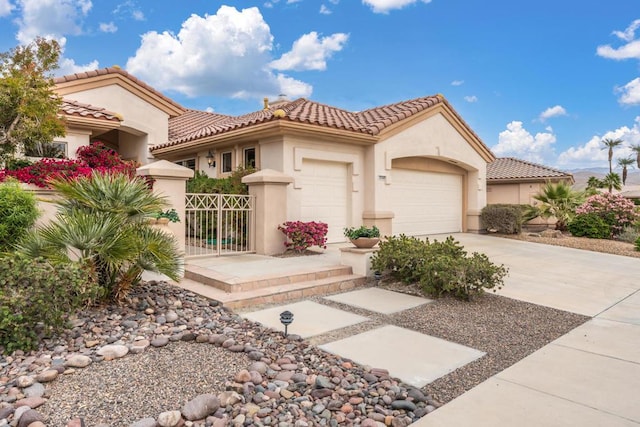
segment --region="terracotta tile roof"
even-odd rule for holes
[[[112,121],[122,121],[122,118],[116,113],[111,112],[103,108],[94,106],[89,104],[85,104],[75,101],[63,98],[60,110],[67,116],[76,116]]]
[[[241,128],[280,119],[317,126],[339,129],[373,136],[377,135],[385,128],[440,103],[448,105],[445,99],[439,95],[413,99],[370,109],[360,112],[352,112],[302,98],[284,103],[280,103],[265,110],[261,110],[240,116],[227,116],[216,114],[205,113],[189,110],[185,115],[169,120],[169,139],[167,143],[154,146],[152,150],[180,144],[186,142],[220,134]],[[480,140],[471,130],[457,113],[449,106],[456,116],[469,130],[474,136]]]
[[[508,158],[498,158],[487,165],[487,182],[505,180],[527,179],[544,180],[554,178],[574,178],[571,174],[549,167],[537,164],[514,158],[506,157]]]
[[[184,110],[182,106],[147,84],[125,71],[117,67],[109,67],[106,68],[67,75],[54,78],[54,84],[60,84],[100,76],[112,74],[118,74],[128,79],[137,85],[142,87],[175,107]]]

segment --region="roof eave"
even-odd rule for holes
[[[115,120],[99,119],[88,117],[68,115],[64,114],[63,118],[67,126],[71,126],[83,128],[106,130],[110,130],[120,128],[121,124],[120,120]]]

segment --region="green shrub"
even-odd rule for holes
[[[31,258],[8,255],[0,260],[0,343],[9,353],[16,349],[31,350],[37,347],[38,339],[60,331],[67,326],[66,321],[70,314],[82,306],[91,302],[98,297],[98,288],[87,270],[76,263],[54,264],[40,258]]]
[[[29,229],[34,225],[39,213],[35,196],[30,192],[21,188],[19,182],[11,181],[0,184],[0,252],[11,250],[13,246],[25,233]]]
[[[631,226],[627,225],[617,237],[617,239],[624,242],[633,243],[640,237],[640,230],[636,225]]]
[[[486,206],[482,209],[480,217],[481,223],[481,227],[488,230],[493,229],[501,233],[512,234],[520,233],[522,227],[523,221],[522,207],[520,205],[500,204],[492,204]]]
[[[635,242],[635,247],[636,251],[640,251],[640,236]]]
[[[195,176],[187,181],[187,193],[208,193],[231,194],[237,194],[248,195],[248,186],[241,181],[244,176],[254,173],[257,170],[253,168],[245,168],[240,166],[227,177],[223,178],[212,178],[200,171],[196,171]]]
[[[568,229],[573,236],[603,239],[609,239],[611,236],[611,227],[601,215],[593,212],[589,213],[577,214],[568,225]]]
[[[449,294],[462,299],[470,299],[473,295],[482,293],[486,289],[502,288],[507,271],[503,265],[498,266],[490,262],[484,254],[474,253],[469,257],[462,246],[450,236],[443,242],[435,241],[431,243],[428,239],[423,241],[417,238],[401,235],[389,237],[387,241],[380,243],[380,249],[372,258],[372,268],[377,271],[387,272],[393,277],[406,283],[419,283],[426,294],[437,296]]]

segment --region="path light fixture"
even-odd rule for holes
[[[378,271],[375,271],[374,274],[374,278],[376,281],[376,286],[378,286],[380,281],[382,277],[382,273]]]
[[[293,321],[293,313],[287,310],[287,311],[282,312],[280,315],[280,320],[283,325],[284,325],[285,329],[284,336],[287,337],[288,335],[288,325],[290,325]]]
[[[216,164],[215,157],[215,152],[212,152],[210,149],[206,157],[209,167],[214,168],[215,168]]]

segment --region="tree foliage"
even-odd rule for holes
[[[617,164],[622,167],[622,184],[626,186],[626,182],[628,174],[628,167],[632,167],[635,162],[636,162],[633,158],[629,157],[630,158],[618,158],[617,160]]]
[[[65,134],[64,123],[58,114],[62,100],[53,91],[53,82],[50,72],[58,67],[60,47],[56,41],[38,38],[30,44],[17,47],[0,55],[0,125],[0,163],[13,158],[18,150],[26,151],[35,147],[39,144],[51,142],[54,138]]]
[[[601,149],[605,149],[609,151],[608,152],[609,172],[612,173],[613,169],[612,170],[613,150],[614,148],[619,146],[623,144],[623,140],[619,139],[615,139],[607,138],[603,139],[602,143],[604,147]]]
[[[582,192],[575,191],[569,185],[562,182],[555,183],[547,183],[538,194],[534,195],[534,199],[541,203],[536,207],[536,213],[543,218],[555,217],[557,221],[555,226],[559,230],[566,230],[568,223],[572,220],[575,213],[575,209],[582,203],[584,196]]]

